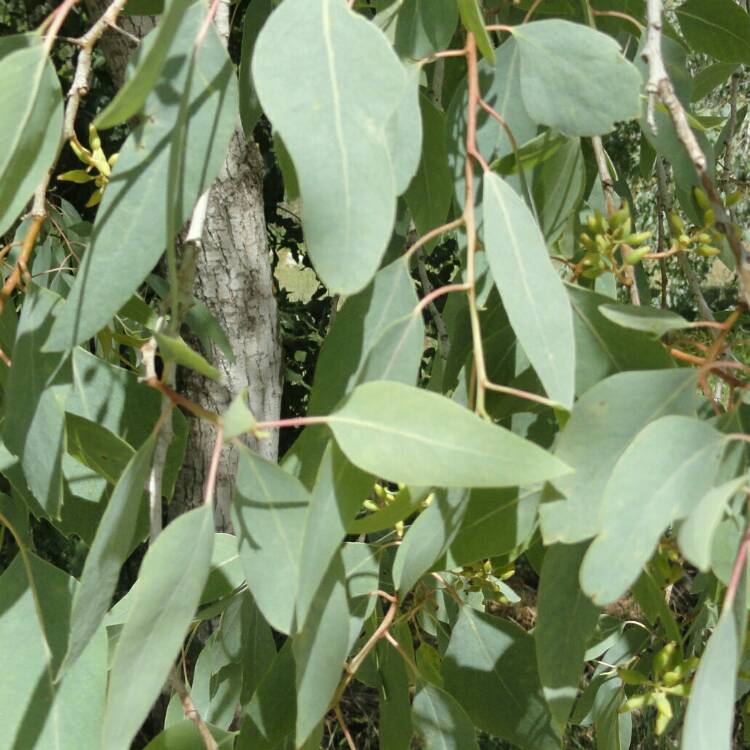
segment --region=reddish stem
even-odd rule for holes
[[[432,302],[439,297],[452,292],[461,291],[468,291],[470,287],[468,283],[454,283],[435,289],[427,295],[423,297],[414,309],[413,314],[419,314]]]

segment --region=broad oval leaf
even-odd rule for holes
[[[118,640],[113,658],[103,730],[103,745],[112,750],[127,750],[166,680],[196,610],[209,572],[214,536],[212,508],[204,506],[184,514],[168,525],[147,553],[142,564],[132,607]]]
[[[675,10],[682,31],[693,51],[705,53],[722,62],[750,64],[750,15],[732,0],[688,0]]]
[[[634,119],[640,115],[640,76],[636,68],[621,54],[618,44],[610,37],[583,25],[553,18],[515,26],[511,30],[521,55],[521,86],[525,108],[533,120],[571,136],[590,136],[612,131],[616,122]]]
[[[712,486],[727,439],[708,424],[695,418],[669,415],[653,422],[639,433],[614,467],[605,490],[600,519],[601,530],[587,552],[580,573],[582,588],[595,603],[602,605],[615,601],[637,580],[642,568],[652,556],[665,529],[674,521],[689,515]]]
[[[345,404],[327,420],[342,450],[354,464],[375,475],[412,485],[452,487],[501,487],[535,483],[567,473],[569,467],[539,447],[498,426],[491,425],[449,399],[423,390],[392,382],[377,381],[358,386]]]
[[[0,142],[2,146],[0,157],[0,235],[5,234],[45,176],[58,151],[63,126],[63,107],[62,94],[54,66],[48,58],[41,35],[8,37],[0,42],[0,62],[3,72],[3,84],[0,88]]]
[[[346,0],[286,0],[271,16],[257,39],[252,67],[253,77],[263,109],[280,133],[294,163],[300,185],[306,245],[320,278],[334,293],[351,294],[363,288],[374,275],[388,244],[395,219],[396,186],[384,127],[400,103],[406,78],[404,69],[384,36],[375,26],[348,9]]]
[[[543,238],[531,213],[517,193],[497,175],[486,173],[484,184],[485,241],[489,264],[510,322],[530,362],[545,387],[548,396],[568,409],[572,407],[575,383],[575,346],[571,306],[562,281],[553,267]]]

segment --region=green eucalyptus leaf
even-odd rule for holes
[[[489,173],[484,177],[485,241],[490,267],[511,324],[519,340],[551,399],[570,409],[573,403],[575,370],[575,349],[571,306],[561,279],[553,267],[542,236],[529,210],[515,191],[497,175]]]
[[[445,116],[423,93],[420,97],[420,106],[423,129],[422,157],[416,174],[404,195],[418,233],[424,234],[445,222],[452,201],[453,191],[453,180],[448,164],[448,156],[446,148]],[[437,241],[433,241],[427,245],[427,249],[433,248]]]
[[[641,332],[623,329],[603,316],[599,308],[604,304],[612,303],[612,299],[575,285],[566,285],[572,306],[576,346],[576,393],[580,395],[608,376],[621,371],[667,369],[675,366],[661,344]]]
[[[719,750],[730,750],[734,745],[733,739],[735,718],[734,705],[737,698],[737,672],[741,661],[746,629],[746,575],[742,574],[734,604],[726,605],[702,655],[693,683],[689,702],[684,721],[681,750],[702,750],[710,747]]]
[[[150,437],[128,463],[114,489],[85,562],[80,584],[73,599],[68,650],[58,677],[64,674],[77,660],[102,622],[114,595],[122,566],[134,547],[136,526],[144,492],[144,488],[150,472],[155,440]]]
[[[10,371],[5,389],[5,418],[3,426],[3,439],[8,450],[19,458],[28,486],[45,514],[59,518],[63,496],[62,454],[64,449],[65,401],[71,389],[70,359],[66,356],[41,352],[42,346],[62,305],[61,298],[48,290],[32,285],[29,289],[22,309],[11,357],[14,364]]]
[[[232,510],[232,523],[238,536],[240,557],[250,590],[261,612],[270,625],[280,632],[289,633],[294,629],[297,587],[300,576],[300,552],[309,511],[310,495],[300,481],[272,463],[262,458],[243,446],[238,446],[239,464]]]
[[[540,494],[538,490],[519,492],[515,489],[505,490],[475,489],[470,493],[467,506],[458,529],[448,551],[447,565],[450,569],[489,558],[511,553],[515,550],[520,549],[533,533],[536,525]]]
[[[333,292],[351,294],[364,288],[374,275],[388,244],[395,219],[396,186],[385,129],[402,98],[407,75],[381,31],[348,8],[345,0],[287,0],[273,12],[257,39],[252,66],[253,77],[262,107],[282,137],[294,163],[300,185],[306,245],[320,278]]]
[[[0,88],[0,141],[2,148],[0,159],[0,236],[7,232],[47,173],[57,155],[62,133],[63,117],[63,104],[62,93],[54,65],[49,58],[41,35],[5,37],[0,44],[0,62],[3,72],[3,84]]]
[[[590,136],[610,132],[616,123],[637,118],[640,113],[640,77],[635,67],[621,54],[618,44],[611,38],[586,26],[558,19],[533,22],[513,27],[512,33],[520,51],[521,61],[521,86],[525,108],[534,121],[570,136]]]
[[[422,737],[427,747],[437,750],[478,750],[475,730],[472,721],[464,710],[450,694],[433,685],[423,684],[416,694],[412,706],[412,717],[416,730]]]
[[[490,425],[454,402],[436,394],[396,383],[375,381],[357,387],[344,405],[327,420],[342,450],[355,465],[376,475],[407,484],[452,487],[499,487],[533,483],[558,476],[569,471],[565,465],[537,446],[500,427]]]
[[[693,89],[691,100],[695,102],[699,101],[709,95],[717,88],[726,82],[737,69],[737,64],[733,63],[723,63],[719,62],[708,66],[700,71],[696,76],[694,80]]]
[[[393,574],[394,582],[402,597],[414,586],[422,575],[427,572],[445,552],[458,531],[467,507],[467,491],[462,489],[454,489],[449,491],[441,490],[435,492],[428,507],[421,513],[410,527],[396,554],[393,566]]]
[[[565,726],[576,699],[584,668],[584,658],[588,641],[593,634],[600,613],[581,591],[578,581],[578,573],[587,545],[566,546],[557,544],[546,550],[540,578],[537,623],[534,634],[538,667],[544,694],[553,716],[561,728]]]
[[[189,719],[184,719],[169,727],[159,734],[146,746],[145,750],[193,750],[201,750],[205,749],[205,744],[193,721]],[[217,750],[231,750],[234,746],[235,734],[223,730],[208,723],[208,728],[216,743]]]
[[[252,79],[252,59],[257,39],[263,26],[270,16],[274,8],[274,0],[255,0],[248,8],[245,14],[243,22],[241,57],[239,72],[240,117],[246,138],[250,138],[254,129],[262,115],[262,109]]]
[[[678,540],[680,548],[685,558],[702,571],[709,571],[711,563],[711,551],[714,533],[722,519],[730,501],[736,493],[740,491],[745,482],[745,477],[740,477],[731,480],[709,490],[699,503],[695,509],[681,525],[678,532]]]
[[[745,10],[731,0],[688,0],[675,10],[682,32],[693,51],[707,54],[722,62],[750,64],[750,17]]]
[[[181,17],[190,7],[194,0],[169,0],[154,34],[153,43],[148,45],[139,57],[135,69],[107,107],[95,117],[94,126],[101,130],[105,130],[125,122],[140,112],[148,97],[155,87],[166,61],[180,24]]]
[[[465,604],[461,609],[444,657],[443,672],[446,690],[459,702],[477,727],[529,750],[553,750],[561,747],[560,739],[553,726],[553,720],[544,699],[537,671],[533,638],[514,623],[476,611]]]
[[[113,485],[117,482],[122,472],[134,454],[133,449],[128,444],[106,429],[96,423],[74,414],[66,414],[65,419],[67,448],[67,452],[83,464],[98,473]]]
[[[458,4],[461,20],[464,26],[467,30],[475,35],[477,47],[481,53],[491,64],[495,64],[495,51],[488,33],[485,28],[483,13],[478,0],[458,0]]]
[[[607,319],[625,328],[644,332],[658,338],[671,331],[690,327],[690,323],[682,316],[670,310],[655,308],[645,305],[640,306],[613,304],[605,304],[600,306],[599,310]]]
[[[139,581],[132,606],[115,649],[110,677],[103,731],[103,743],[107,748],[127,750],[168,676],[197,607],[208,575],[214,538],[212,509],[204,506],[188,512],[169,524],[146,554],[139,575]]]
[[[86,747],[99,747],[107,678],[107,640],[104,628],[99,628],[77,662],[67,673],[61,682],[55,683],[54,676],[65,654],[72,597],[77,583],[64,572],[26,551],[27,568],[19,554],[0,577],[0,647],[3,653],[3,675],[0,681],[0,698],[3,708],[3,719],[0,723],[0,743],[2,747],[35,750],[76,750]]]
[[[727,438],[706,423],[694,418],[679,416],[667,416],[653,422],[640,432],[618,460],[605,488],[601,511],[599,533],[587,552],[581,570],[581,587],[594,602],[601,605],[615,601],[636,581],[643,567],[653,555],[663,532],[674,521],[686,517],[695,510],[703,496],[712,487]]]
[[[159,347],[159,353],[165,361],[172,361],[176,363],[214,380],[218,380],[221,374],[215,367],[208,363],[204,357],[189,347],[182,337],[155,333],[154,335]]]
[[[197,200],[218,173],[234,130],[237,106],[236,82],[229,57],[213,27],[209,29],[199,52],[193,57],[194,42],[205,19],[205,5],[194,0],[189,9],[180,15],[180,24],[154,90],[145,101],[143,120],[124,144],[99,208],[90,247],[85,252],[71,292],[46,345],[49,350],[66,349],[96,334],[129,299],[138,286],[149,274],[176,233],[190,215]],[[178,96],[164,96],[165,91],[180,92]],[[179,160],[179,175],[175,176],[175,163]],[[172,183],[178,178],[179,190]]]
[[[575,474],[554,481],[555,487],[566,499],[543,503],[540,509],[542,533],[546,544],[557,542],[572,544],[594,536],[598,532],[604,492],[614,467],[633,440],[652,421],[670,414],[689,416],[695,414],[699,404],[696,375],[693,370],[675,370],[620,373],[603,380],[579,399],[565,428],[560,435],[555,454],[575,469]]]
[[[398,11],[396,22],[394,45],[400,56],[417,60],[448,47],[455,32],[458,18],[458,9],[455,0],[404,0]]]

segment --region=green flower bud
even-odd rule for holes
[[[702,189],[695,187],[693,190],[693,196],[696,203],[699,208],[704,211],[708,210],[710,207],[710,202],[706,194]]]
[[[685,230],[685,226],[684,222],[680,216],[676,212],[671,212],[668,217],[668,221],[671,231],[673,235],[678,236],[684,234]]]
[[[713,226],[716,220],[715,211],[709,207],[704,213],[704,226]]]
[[[640,672],[631,669],[619,668],[617,670],[618,675],[624,684],[629,685],[641,685],[649,683],[647,677]]]
[[[624,258],[624,262],[628,265],[633,266],[642,261],[651,251],[651,246],[645,245],[633,250]]]
[[[669,642],[655,654],[652,665],[654,673],[658,675],[662,674],[672,668],[676,665],[678,656],[677,649],[677,644],[674,642]]]
[[[720,254],[721,250],[718,248],[708,245],[702,244],[697,248],[696,253],[703,257],[714,257]]]
[[[631,246],[636,247],[642,244],[651,238],[652,232],[648,231],[645,231],[633,234],[626,237],[623,241]]]
[[[736,191],[726,196],[726,203],[727,207],[732,207],[738,203],[744,196],[741,191]]]

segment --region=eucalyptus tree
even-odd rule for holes
[[[355,690],[377,696],[379,747],[478,748],[488,735],[529,750],[565,747],[574,732],[600,747],[731,748],[745,732],[747,589],[747,316],[750,274],[742,222],[743,178],[733,170],[744,136],[743,66],[750,63],[750,15],[734,0],[685,0],[664,13],[660,0],[353,0],[255,0],[232,7],[218,0],[90,0],[91,26],[79,40],[73,83],[64,99],[51,57],[78,2],[63,0],[34,32],[0,39],[0,232],[6,233],[0,296],[0,525],[13,559],[0,576],[1,745],[11,748],[308,748],[360,742],[346,698]],[[264,158],[280,165],[288,204],[299,209],[306,256],[338,307],[318,357],[305,417],[278,416],[278,350],[260,184],[262,160],[249,138],[262,117],[274,133]],[[80,578],[43,558],[31,530],[41,522],[87,547]],[[89,124],[81,114],[95,46],[101,43],[120,88]],[[623,124],[639,130],[641,182],[625,179],[608,154]],[[735,274],[730,310],[708,304],[696,268],[720,262]],[[684,274],[699,312],[692,320],[668,308],[663,290],[675,274]],[[58,180],[90,185],[91,223],[53,189]],[[148,550],[127,594],[117,589],[123,564],[147,541]],[[165,689],[170,700],[156,737],[138,731]],[[639,217],[632,194],[654,187],[658,214]],[[275,461],[275,433],[298,428],[292,448]],[[108,153],[106,133],[117,127],[127,137],[117,154]],[[226,43],[234,30],[242,33],[242,53],[234,62]],[[82,164],[61,174],[56,166],[64,149]],[[703,105],[717,89],[728,96],[718,112]]]

